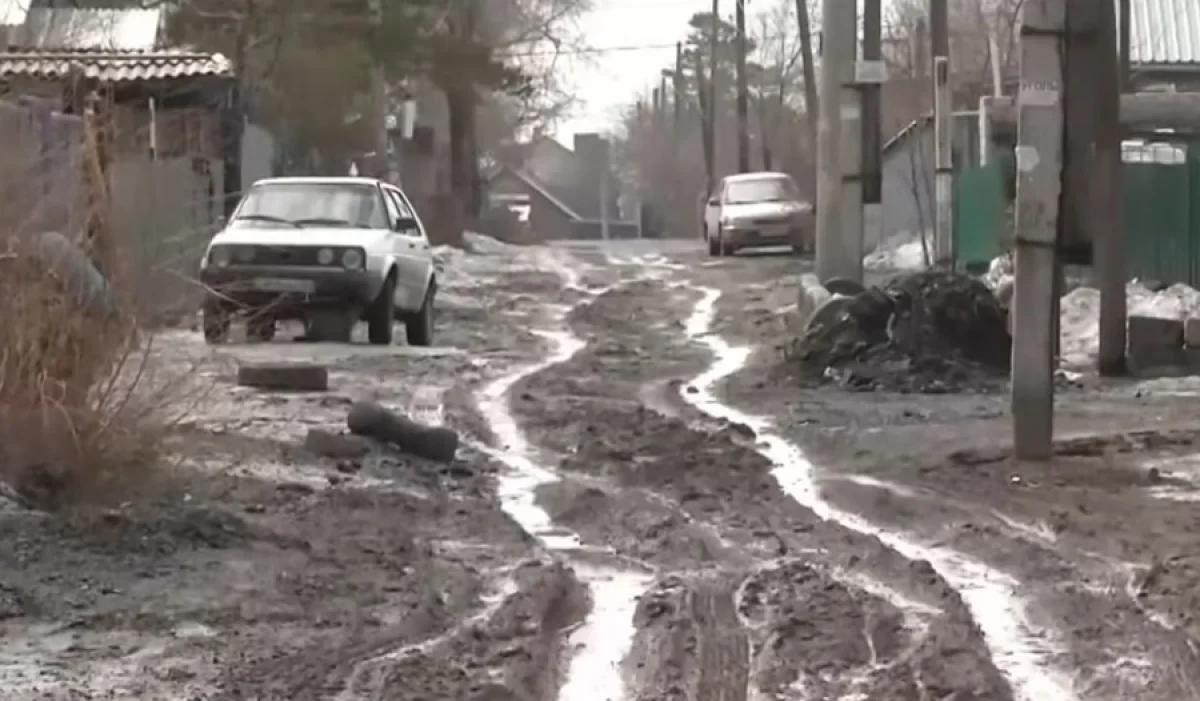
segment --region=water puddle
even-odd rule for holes
[[[760,438],[760,452],[776,466],[773,473],[784,492],[818,516],[865,535],[873,536],[905,557],[914,560],[927,560],[944,579],[959,592],[981,630],[994,662],[1011,684],[1015,697],[1022,701],[1066,701],[1077,698],[1069,677],[1049,669],[1049,659],[1063,650],[1058,646],[1046,643],[1047,634],[1029,621],[1018,593],[1019,582],[1005,574],[952,550],[921,545],[898,534],[880,529],[858,515],[840,510],[824,500],[818,488],[814,467],[797,447],[772,434],[768,420],[746,414],[722,403],[714,396],[713,389],[718,382],[741,369],[748,359],[751,349],[731,347],[719,337],[710,333],[720,292],[713,289],[703,289],[704,295],[685,324],[685,333],[707,345],[716,358],[712,366],[693,381],[694,393],[681,393],[685,400],[711,416],[750,426]]]
[[[477,406],[499,442],[499,447],[480,446],[481,450],[508,469],[498,476],[498,494],[503,510],[546,549],[567,554],[584,550],[578,535],[553,523],[549,514],[535,502],[538,487],[558,481],[559,476],[535,463],[537,453],[518,426],[508,403],[513,385],[538,372],[567,361],[584,347],[584,341],[564,330],[539,330],[533,332],[550,342],[552,350],[543,360],[508,373],[483,388],[477,395]],[[592,607],[583,625],[571,635],[570,642],[576,651],[570,661],[559,697],[560,701],[619,701],[627,696],[620,665],[632,645],[635,632],[633,620],[637,600],[649,584],[648,575],[610,568],[585,565],[577,562],[572,564],[577,577],[590,589]],[[605,291],[584,288],[576,271],[559,260],[552,267],[562,276],[564,288],[584,291],[593,297]],[[570,310],[565,307],[555,315],[560,322]]]

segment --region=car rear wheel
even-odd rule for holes
[[[708,235],[706,230],[706,238],[708,247],[709,255],[715,257],[721,254],[719,242],[716,238]]]
[[[247,336],[249,340],[260,342],[270,342],[275,338],[277,324],[275,319],[269,317],[261,316],[252,318],[247,323]]]
[[[376,345],[391,345],[393,338],[393,328],[395,313],[395,299],[396,279],[394,274],[389,274],[377,298],[370,306],[367,314],[369,343]]]

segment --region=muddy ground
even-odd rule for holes
[[[792,331],[786,310],[806,262],[786,256],[743,256],[713,261],[694,242],[629,244],[515,248],[492,243],[470,254],[444,254],[438,345],[431,350],[295,343],[285,334],[274,343],[206,348],[193,331],[167,332],[154,349],[164,373],[186,374],[196,403],[166,444],[176,461],[157,472],[147,496],[54,515],[0,503],[0,683],[6,699],[406,699],[680,701],[793,699],[1177,701],[1194,697],[1200,674],[1196,548],[1200,423],[1188,423],[1198,383],[1085,383],[1060,398],[1061,457],[1049,466],[1015,465],[1007,456],[1006,396],[987,392],[929,396],[850,392],[797,384],[776,348]],[[457,461],[437,466],[378,445],[361,460],[322,459],[302,448],[307,429],[341,430],[348,405],[362,397],[463,433]],[[308,394],[267,393],[233,386],[237,363],[293,360],[327,364],[332,391]],[[754,348],[741,368],[722,343]],[[729,377],[708,372],[719,358]]]

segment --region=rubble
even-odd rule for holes
[[[970,390],[987,391],[1003,386],[1010,366],[1011,338],[1008,332],[1006,314],[986,284],[970,276],[944,271],[924,271],[899,275],[881,287],[872,287],[854,296],[830,299],[841,308],[828,313],[815,312],[803,336],[794,342],[787,355],[803,364],[807,375],[833,381],[855,390],[886,390],[907,392],[942,393]]]

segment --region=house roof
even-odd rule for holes
[[[585,219],[569,205],[555,195],[543,184],[534,177],[521,169],[508,166],[501,166],[491,173],[488,179],[494,179],[504,173],[509,173],[520,180],[532,190],[548,201],[555,207],[572,219],[578,220]]]
[[[27,77],[49,80],[65,78],[77,67],[83,77],[109,83],[130,82],[206,76],[231,76],[231,63],[222,55],[173,50],[142,52],[121,52],[90,50],[62,51],[23,50],[0,52],[0,78]]]
[[[1200,68],[1200,4],[1195,0],[1132,0],[1130,7],[1130,60],[1133,65],[1164,65],[1195,64]]]

